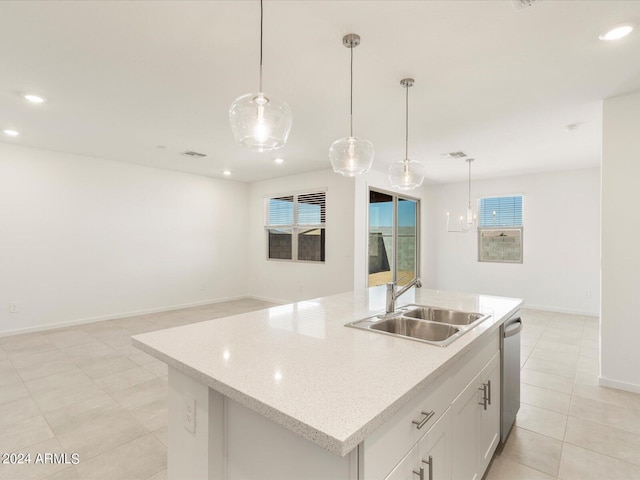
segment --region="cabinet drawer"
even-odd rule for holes
[[[438,420],[450,406],[454,392],[451,391],[446,377],[441,377],[426,389],[427,394],[420,394],[371,435],[365,439],[364,446],[365,456],[364,479],[379,479],[385,477],[407,453]]]

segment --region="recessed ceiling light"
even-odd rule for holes
[[[21,133],[15,130],[10,129],[6,129],[3,131],[6,135],[13,136],[17,136]]]
[[[222,173],[224,174],[222,175],[229,176],[231,175],[231,171],[229,170],[224,170]]]
[[[284,163],[284,159],[282,158],[275,158],[274,161],[276,164],[282,164]]]
[[[45,100],[43,97],[33,94],[25,94],[23,97],[28,101],[32,103],[40,104],[45,102]]]
[[[623,24],[625,25],[620,25],[615,27],[611,29],[606,32],[599,35],[599,39],[607,41],[617,40],[622,38],[628,35],[632,32],[634,27],[628,24]]]

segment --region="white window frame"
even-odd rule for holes
[[[266,249],[265,254],[268,261],[322,264],[326,264],[326,221],[327,193],[328,189],[323,188],[319,189],[310,189],[302,191],[275,195],[270,195],[265,198],[265,217],[264,221],[265,235],[265,245]],[[298,236],[301,231],[309,230],[320,229],[325,231],[325,251],[324,260],[302,260],[298,259]],[[298,224],[298,200],[299,196],[309,195],[324,194],[325,214],[325,222],[314,224]],[[291,259],[271,258],[269,250],[269,230],[274,229],[287,229],[291,230],[291,238],[292,246]],[[290,224],[269,224],[269,206],[270,200],[284,197],[293,197],[293,222]]]
[[[525,208],[524,203],[525,195],[517,193],[514,194],[507,194],[486,196],[482,197],[477,200],[478,218],[481,216],[480,207],[482,199],[489,198],[521,197],[522,211],[522,220],[521,225],[500,225],[485,227],[481,227],[478,219],[477,236],[477,261],[481,263],[500,263],[523,264],[524,238],[523,234],[525,219]],[[515,237],[519,239],[519,258],[515,260],[503,259],[488,259],[482,257],[483,247],[482,249],[483,232],[494,232],[500,235],[501,234],[508,238]]]

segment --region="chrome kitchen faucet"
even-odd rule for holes
[[[414,286],[419,289],[422,285],[421,281],[419,277],[415,277],[415,278],[399,290],[396,290],[396,282],[387,282],[386,301],[386,314],[390,314],[395,312],[395,304],[398,298],[402,295],[409,289]]]

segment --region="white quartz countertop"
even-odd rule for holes
[[[344,327],[346,323],[384,312],[385,287],[375,287],[365,291],[340,294],[138,335],[131,338],[135,346],[206,385],[338,455],[344,456],[412,398],[440,375],[479,338],[496,329],[523,304],[519,299],[438,291],[425,289],[412,289],[399,298],[398,305],[413,303],[491,314],[490,318],[446,347],[441,347],[369,331]]]

